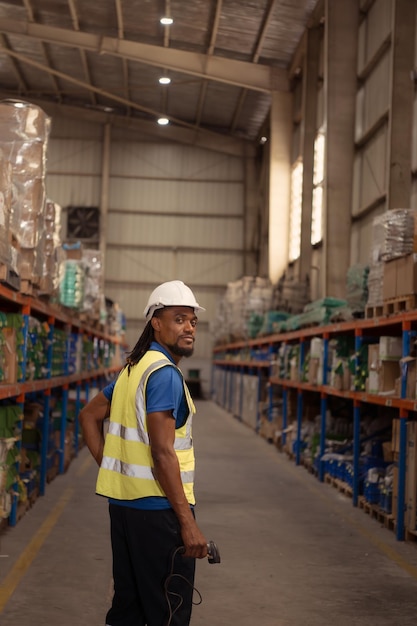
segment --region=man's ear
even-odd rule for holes
[[[154,316],[154,317],[151,318],[151,324],[154,331],[159,331],[160,329],[160,322],[159,318]]]

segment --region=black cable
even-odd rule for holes
[[[202,595],[194,585],[183,575],[174,573],[174,566],[175,558],[179,553],[184,552],[184,547],[180,546],[173,552],[170,571],[165,581],[164,586],[165,595],[167,602],[169,614],[168,621],[166,626],[170,626],[174,615],[179,609],[183,603],[183,597],[179,593],[173,592],[168,589],[169,585],[174,578],[182,579],[185,582],[191,587],[192,591],[198,594],[199,600],[198,602],[191,602],[195,606],[202,604]],[[179,604],[172,610],[171,600],[170,596],[177,599]]]

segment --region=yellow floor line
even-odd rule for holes
[[[77,478],[79,478],[88,470],[90,466],[93,461],[93,457],[89,455],[84,461],[80,468],[77,470],[76,474]]]
[[[64,509],[74,492],[74,487],[68,487],[64,492],[56,505],[49,514],[30,542],[20,556],[0,587],[0,614],[3,612],[4,608],[11,597],[45,541],[61,515]]]

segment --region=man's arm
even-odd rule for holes
[[[207,554],[207,541],[198,527],[185,495],[181,479],[179,464],[174,448],[175,432],[175,420],[169,410],[147,414],[147,427],[150,438],[151,452],[154,464],[155,476],[161,486],[178,518],[181,528],[181,534],[185,548],[185,556],[197,558],[204,558]]]
[[[84,439],[91,453],[100,467],[102,461],[104,445],[103,422],[109,416],[110,410],[110,402],[101,390],[80,412],[79,420],[82,427]]]

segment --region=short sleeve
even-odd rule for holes
[[[150,375],[146,389],[146,405],[147,413],[162,411],[172,411],[174,419],[182,418],[182,411],[184,391],[183,384],[181,376],[174,367],[167,365],[157,370]]]
[[[102,391],[108,401],[111,402],[114,388],[116,381],[115,379],[114,381],[102,389]]]

